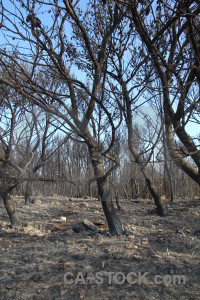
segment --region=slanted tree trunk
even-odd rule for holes
[[[5,192],[0,196],[2,196],[4,204],[5,207],[7,212],[10,219],[12,229],[13,228],[17,228],[21,227],[21,223],[18,217],[17,216],[14,204],[10,196],[9,192]]]
[[[98,179],[97,181],[99,194],[100,194],[103,209],[108,225],[110,234],[113,235],[121,235],[122,233],[122,227],[120,219],[117,214],[112,200],[112,195],[111,191],[107,188],[106,187],[107,184],[105,179]]]
[[[114,194],[115,200],[117,207],[118,211],[122,210],[121,209],[121,206],[119,202],[119,193],[116,187],[115,186],[112,182],[111,180],[110,183],[112,185]]]
[[[101,199],[101,201],[103,209],[108,225],[110,234],[113,235],[118,235],[118,236],[122,234],[122,227],[120,219],[117,214],[112,200],[112,193],[110,189],[108,187],[108,180],[107,177],[106,178],[101,155],[94,147],[89,147],[90,155],[95,175],[97,178],[98,193]]]
[[[157,214],[160,216],[165,216],[167,212],[166,209],[162,203],[160,194],[156,192],[150,180],[151,179],[145,178],[146,183],[151,194],[154,200],[157,210]]]
[[[121,206],[119,202],[119,195],[118,191],[115,190],[114,192],[115,196],[116,204],[119,212],[121,210]]]
[[[25,204],[30,204],[31,200],[30,202],[31,199],[32,191],[32,182],[31,181],[27,181],[25,195]]]
[[[167,212],[166,211],[166,207],[165,209],[161,201],[161,197],[157,191],[156,193],[156,190],[151,181],[147,175],[144,168],[144,163],[143,161],[137,152],[137,151],[134,146],[133,139],[133,131],[132,126],[131,128],[129,124],[128,126],[129,132],[128,140],[129,144],[129,148],[131,153],[139,166],[140,166],[141,170],[142,173],[144,177],[148,188],[150,193],[154,200],[157,210],[157,214],[160,216],[165,216]]]
[[[147,186],[154,200],[155,204],[157,208],[157,214],[161,216],[165,216],[165,211],[163,206],[161,202],[161,198],[159,194],[156,191],[153,185],[147,175],[145,171],[145,167],[147,163],[139,154],[135,145],[135,143],[133,127],[132,113],[131,104],[132,102],[130,98],[126,83],[121,79],[120,78],[120,82],[122,89],[123,94],[126,104],[126,112],[127,116],[126,120],[128,131],[128,141],[129,149],[136,163],[137,163],[141,170],[147,184]]]

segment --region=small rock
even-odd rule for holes
[[[87,229],[85,225],[80,221],[81,222],[77,222],[73,224],[72,228],[74,232],[78,233],[84,231],[88,230]]]
[[[80,221],[73,224],[72,228],[76,233],[80,233],[79,232],[88,230],[97,231],[98,229],[98,227],[94,225],[94,223],[86,219],[84,219],[84,220],[80,222]]]
[[[98,227],[94,225],[94,223],[86,219],[85,218],[82,222],[86,227],[88,229],[93,231],[97,231],[98,229]]]
[[[60,217],[61,222],[66,222],[67,218],[63,216]]]

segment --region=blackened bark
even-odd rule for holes
[[[121,206],[119,202],[119,195],[118,191],[115,191],[115,196],[116,204],[119,212],[121,210]]]
[[[112,200],[112,194],[110,190],[105,188],[106,183],[105,180],[97,180],[98,188],[101,199],[103,209],[108,225],[110,234],[113,235],[118,235],[118,236],[122,234],[122,227],[120,219],[117,214]]]
[[[90,155],[95,175],[97,178],[98,193],[100,197],[103,209],[107,222],[109,229],[110,234],[113,235],[118,235],[118,236],[122,234],[122,227],[120,219],[117,214],[112,201],[112,194],[109,188],[108,187],[108,179],[104,176],[105,174],[101,154],[92,147],[89,147]]]
[[[6,192],[2,194],[2,196],[4,204],[5,207],[7,212],[10,219],[12,229],[13,228],[17,228],[21,227],[21,223],[17,216],[14,204],[11,198],[9,193],[7,192]]]
[[[154,200],[157,210],[157,214],[160,216],[165,216],[167,213],[166,206],[165,208],[161,201],[161,197],[158,192],[157,194],[152,184],[151,185],[151,181],[147,178],[146,179],[145,178],[146,182],[146,183],[151,194]]]

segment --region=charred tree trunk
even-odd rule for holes
[[[167,212],[165,207],[163,205],[161,200],[161,196],[156,192],[151,182],[148,178],[145,178],[146,182],[146,183],[151,194],[154,200],[157,210],[157,214],[160,216],[165,216]]]
[[[21,223],[18,218],[16,212],[14,204],[11,198],[9,193],[8,192],[4,192],[1,196],[2,196],[4,204],[5,207],[7,212],[10,219],[12,229],[13,228],[17,228],[21,227]]]
[[[137,163],[141,168],[142,173],[144,177],[149,191],[154,200],[157,210],[157,214],[160,216],[165,216],[166,214],[166,207],[165,209],[161,201],[161,196],[156,191],[152,183],[148,177],[145,171],[144,167],[144,163],[141,159],[141,158],[138,154],[134,146],[133,139],[133,135],[132,128],[131,130],[129,125],[129,148],[131,152]]]
[[[119,202],[119,195],[118,191],[115,191],[115,196],[116,204],[119,212],[121,210],[121,206]]]
[[[110,190],[106,188],[106,183],[105,179],[99,179],[97,180],[99,195],[100,195],[103,209],[108,225],[110,234],[113,235],[121,235],[122,233],[122,227],[121,222],[116,212],[112,199],[112,194]]]
[[[10,220],[11,226],[13,228],[17,228],[21,227],[21,224],[17,216],[17,215],[13,201],[10,196],[10,192],[19,185],[17,184],[11,185],[10,181],[10,177],[9,173],[6,169],[6,167],[4,164],[0,170],[0,196],[2,197],[4,205]]]
[[[32,182],[31,181],[27,181],[25,195],[25,204],[29,204],[31,203],[30,199],[31,201],[32,189]]]
[[[119,212],[122,208],[119,202],[119,193],[117,189],[112,182],[113,181],[109,181],[113,189],[115,200],[117,207],[117,208]]]
[[[95,149],[93,147],[89,147],[90,155],[95,175],[97,178],[98,193],[101,199],[101,201],[103,209],[108,225],[110,234],[113,235],[118,235],[118,236],[122,234],[122,227],[120,219],[117,214],[112,201],[112,194],[109,188],[108,187],[108,181],[107,177],[105,177],[104,167],[103,166],[101,154]]]

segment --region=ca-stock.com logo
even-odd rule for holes
[[[151,276],[150,272],[130,272],[125,274],[124,272],[100,271],[92,274],[92,273],[86,275],[82,271],[75,274],[71,272],[66,272],[64,275],[64,283],[70,285],[76,285],[83,284],[81,285],[91,284],[95,284],[100,285],[105,283],[108,284],[116,284],[121,285],[127,283],[132,285],[139,284],[139,285],[144,284],[148,285],[152,284],[156,284],[158,285],[162,284],[169,285],[182,285],[186,284],[186,277],[183,275],[157,275]]]

